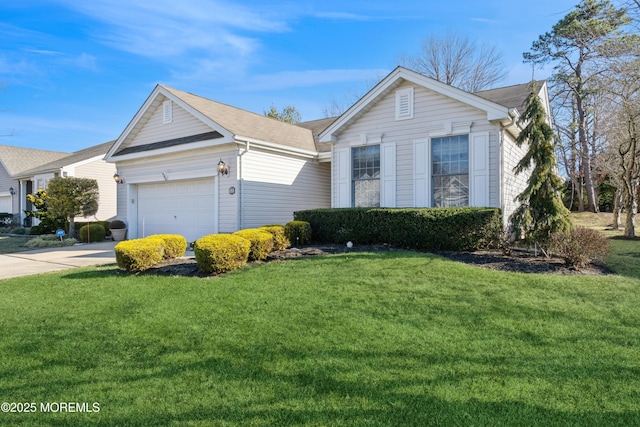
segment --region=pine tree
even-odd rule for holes
[[[523,236],[527,244],[537,243],[544,249],[548,244],[551,234],[555,232],[567,232],[571,226],[568,209],[564,205],[562,201],[562,192],[563,182],[556,172],[556,162],[553,130],[546,119],[546,112],[538,95],[536,84],[532,82],[526,110],[519,120],[520,125],[526,123],[524,128],[516,140],[516,144],[520,147],[524,144],[528,144],[527,152],[514,169],[516,176],[530,169],[531,172],[526,189],[515,198],[520,204],[519,208],[511,215],[510,220],[513,230],[517,236]]]

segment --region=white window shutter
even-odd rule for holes
[[[167,100],[163,102],[163,124],[167,124],[172,122],[173,114],[173,105],[171,100]]]
[[[336,208],[351,207],[351,170],[350,147],[342,148],[334,149],[335,173],[336,182],[334,184],[334,188],[336,192],[334,203]]]
[[[414,87],[397,90],[396,93],[396,120],[412,119],[414,115]]]
[[[414,141],[414,207],[430,207],[430,199],[429,188],[430,180],[428,162],[429,157],[428,148],[428,140],[424,139]]]
[[[380,186],[381,192],[380,207],[396,207],[396,143],[388,143],[381,146],[381,172],[380,170],[381,180]]]
[[[470,134],[470,206],[489,206],[489,132],[478,132]]]

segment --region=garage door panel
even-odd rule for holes
[[[138,225],[141,235],[168,233],[183,235],[188,241],[193,241],[200,237],[215,232],[215,182],[213,178],[139,185],[138,190]]]

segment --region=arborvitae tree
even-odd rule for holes
[[[527,123],[515,142],[519,147],[526,143],[528,147],[527,152],[514,169],[516,175],[531,170],[526,189],[516,197],[521,206],[509,217],[516,236],[523,236],[527,244],[537,243],[544,249],[547,245],[552,233],[568,231],[571,226],[568,209],[563,205],[562,194],[563,182],[556,172],[557,165],[556,161],[553,130],[547,120],[547,114],[538,93],[535,82],[532,82],[526,110],[519,120],[520,124]]]

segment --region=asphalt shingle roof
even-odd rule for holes
[[[65,153],[65,156],[55,160],[24,171],[19,174],[21,176],[29,176],[58,170],[63,167],[99,156],[104,156],[111,147],[115,141],[110,141],[105,143],[104,143],[74,152],[70,154]]]
[[[509,108],[516,108],[520,114],[523,114],[526,108],[526,100],[531,91],[530,87],[530,83],[526,83],[511,86],[475,92],[474,94],[488,100]],[[544,81],[537,81],[537,89],[540,90]]]
[[[68,153],[27,148],[5,145],[0,145],[0,161],[10,176],[16,176],[28,170],[70,155]]]

